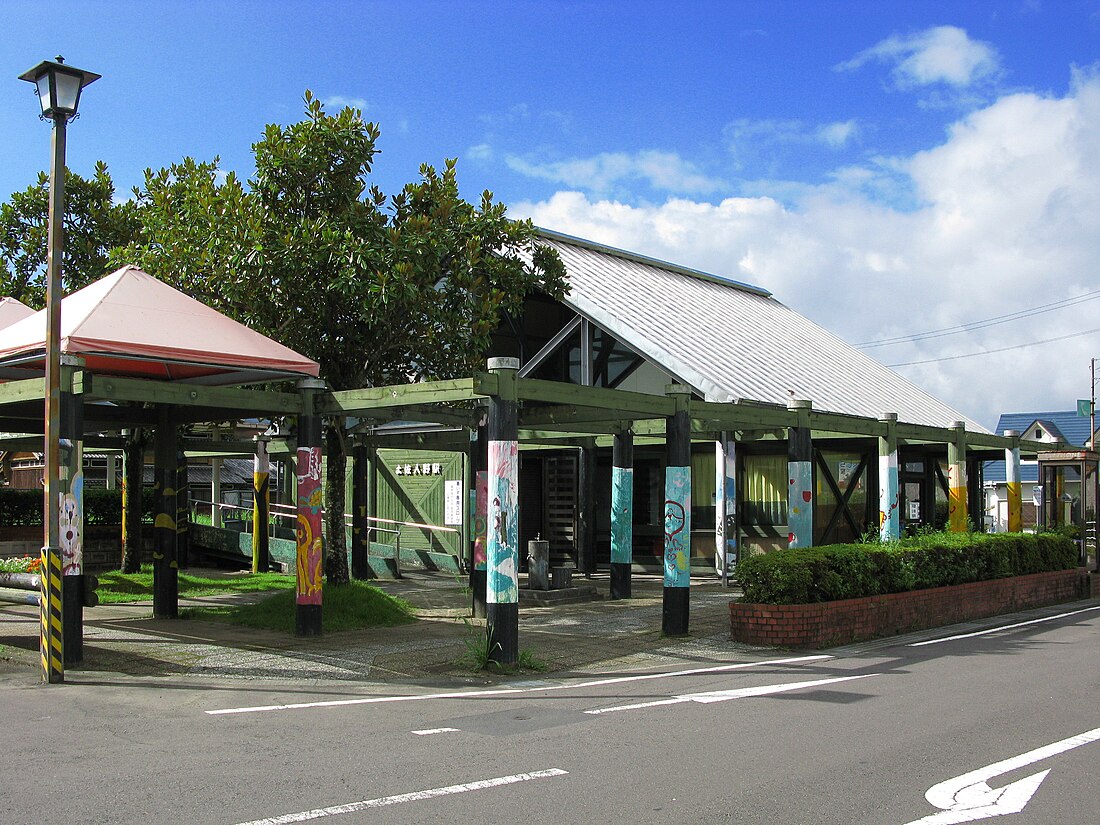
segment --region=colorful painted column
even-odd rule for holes
[[[885,425],[885,434],[878,438],[879,454],[879,504],[880,540],[885,543],[900,540],[900,511],[899,470],[897,450],[897,413],[884,413],[878,419]]]
[[[691,439],[689,406],[690,388],[683,385],[668,385],[666,392],[676,403],[676,412],[666,420],[666,458],[664,524],[664,574],[662,632],[667,636],[686,636],[689,628],[691,529],[691,476],[690,459]]]
[[[949,507],[948,518],[948,528],[950,532],[967,532],[969,527],[968,510],[968,488],[966,466],[966,443],[965,422],[956,421],[948,425],[953,432],[948,443],[948,503]]]
[[[797,417],[797,425],[788,429],[788,544],[790,548],[810,547],[813,543],[813,511],[814,507],[813,482],[813,450],[809,417],[813,402],[803,399],[791,399],[788,403],[788,409],[795,412]]]
[[[81,359],[63,356],[61,361],[60,388],[59,473],[60,486],[58,503],[60,556],[62,572],[62,618],[64,638],[63,656],[66,667],[83,661],[83,606],[84,599],[83,542],[84,510],[82,459],[83,433],[83,395],[74,391],[75,372],[84,365]]]
[[[352,451],[352,518],[351,563],[350,575],[354,579],[363,580],[371,577],[369,561],[369,553],[371,534],[369,519],[368,484],[368,475],[371,466],[369,462],[369,446],[359,437],[354,443]]]
[[[470,580],[472,617],[485,618],[487,614],[487,556],[488,534],[488,434],[487,418],[483,418],[476,429],[471,432],[471,447],[470,456],[473,485],[471,492],[471,553]]]
[[[596,494],[596,454],[595,439],[587,439],[585,444],[579,448],[578,463],[577,536],[578,555],[577,562],[578,571],[589,576],[596,571],[595,551],[596,547],[595,520],[596,510],[595,506]]]
[[[176,526],[177,502],[175,485],[177,476],[177,431],[171,416],[171,408],[161,404],[158,408],[158,421],[154,439],[154,482],[156,501],[156,511],[154,523],[153,574],[153,615],[159,618],[176,618],[178,614],[178,562],[176,554],[177,531]]]
[[[177,455],[176,496],[177,509],[176,521],[177,539],[176,554],[179,569],[184,569],[189,566],[190,508],[188,472],[188,463],[184,449],[178,449]]]
[[[722,576],[723,586],[728,586],[730,576],[737,564],[739,528],[737,517],[737,471],[736,441],[729,432],[722,431],[715,443],[715,483],[716,571]]]
[[[122,526],[121,547],[122,551],[121,566],[122,572],[135,573],[139,571],[142,557],[142,507],[144,454],[146,442],[144,430],[136,428],[124,432],[123,461]]]
[[[211,518],[212,526],[218,528],[222,528],[222,511],[220,506],[222,497],[221,482],[221,475],[223,463],[223,459],[215,457],[211,461],[211,500],[212,504],[211,509]]]
[[[314,414],[313,403],[315,394],[324,388],[324,382],[316,379],[304,379],[297,384],[303,403],[302,413],[298,416],[296,462],[296,491],[297,513],[296,548],[296,635],[301,636],[319,636],[322,632],[322,576],[323,554],[322,517],[322,419]]]
[[[257,434],[254,438],[253,512],[252,531],[252,573],[268,572],[270,568],[270,549],[269,534],[270,512],[270,461],[268,449],[271,437]]]
[[[516,374],[521,363],[515,358],[491,358],[488,363],[489,370],[498,376],[498,395],[490,397],[488,419],[488,532],[486,574],[487,627],[491,659],[501,664],[512,664],[518,661],[518,543],[518,448]]]
[[[631,599],[631,576],[633,549],[633,433],[630,428],[614,433],[612,464],[610,577],[610,599]]]
[[[1022,532],[1022,490],[1021,483],[1020,432],[1015,430],[1004,430],[1004,437],[1012,439],[1012,446],[1005,449],[1006,480],[1007,496],[1007,531],[1013,533]]]

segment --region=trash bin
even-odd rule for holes
[[[528,574],[529,588],[533,590],[550,590],[549,571],[549,542],[544,540],[530,540],[528,544]]]

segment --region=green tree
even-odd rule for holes
[[[107,274],[109,250],[113,247],[134,242],[139,229],[135,204],[129,202],[115,203],[115,187],[103,161],[97,163],[94,175],[88,179],[70,171],[66,174],[65,247],[62,265],[63,291],[68,294]],[[4,267],[0,275],[0,294],[17,299],[34,308],[42,308],[45,303],[48,221],[48,175],[41,173],[36,184],[12,195],[10,201],[0,205],[0,254]]]
[[[459,376],[479,366],[503,311],[517,311],[525,295],[537,289],[559,297],[566,291],[563,267],[555,252],[539,245],[531,222],[512,221],[486,191],[476,207],[459,197],[454,160],[447,160],[442,173],[425,164],[417,180],[389,199],[367,181],[377,152],[378,128],[351,107],[332,115],[307,91],[304,120],[288,126],[269,125],[254,149],[256,171],[246,187],[232,174],[222,176],[217,163],[186,160],[165,170],[149,171],[137,198],[144,231],[140,241],[113,253],[115,262],[135,264],[320,363],[322,377],[333,390]],[[328,551],[324,568],[330,584],[348,582],[343,514],[345,510],[346,422],[339,418],[328,422],[326,496]]]

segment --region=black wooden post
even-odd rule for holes
[[[352,523],[351,574],[352,578],[361,580],[370,578],[369,551],[371,536],[370,524],[368,518],[368,470],[369,448],[362,438],[357,438],[352,449]]]
[[[122,522],[121,541],[122,549],[121,568],[123,572],[134,573],[139,571],[143,552],[142,541],[143,480],[145,435],[140,428],[124,431],[123,463]]]
[[[255,448],[254,457],[253,494],[252,557],[252,573],[268,572],[270,568],[270,543],[269,539],[270,521],[270,459],[268,449],[270,437],[266,435],[256,435],[254,439]]]
[[[175,487],[177,474],[177,431],[172,419],[170,406],[162,405],[158,409],[158,421],[154,439],[154,445],[156,512],[154,525],[153,578],[153,614],[159,618],[176,618],[178,614],[178,574],[176,518],[177,504]]]
[[[577,494],[578,558],[578,567],[580,572],[589,576],[596,571],[595,549],[596,545],[595,525],[596,473],[596,456],[595,439],[590,439],[580,448],[579,455],[578,490]]]
[[[667,636],[687,636],[689,625],[690,564],[691,544],[691,483],[690,452],[691,442],[689,404],[690,388],[680,385],[670,385],[665,392],[676,401],[676,411],[666,422],[666,459],[664,533],[664,577],[662,631]]]
[[[297,427],[296,471],[297,477],[296,588],[296,634],[300,636],[317,636],[322,634],[322,567],[323,563],[321,466],[322,460],[322,419],[314,413],[314,394],[324,388],[324,382],[314,379],[304,379],[297,384],[303,401],[303,409],[298,418]]]
[[[189,545],[190,510],[188,468],[188,461],[182,448],[177,451],[176,496],[177,502],[177,543],[176,552],[178,567],[182,569],[189,567]]]
[[[82,458],[83,430],[83,395],[74,391],[74,372],[83,362],[63,356],[60,380],[59,472],[60,476],[59,530],[62,570],[62,621],[64,640],[63,659],[66,666],[83,661],[83,622],[84,590],[83,553],[84,516]]]
[[[471,447],[471,474],[473,485],[471,507],[472,514],[470,584],[472,604],[472,617],[484,619],[487,615],[486,591],[487,583],[486,562],[488,537],[487,530],[488,504],[488,433],[487,418],[483,418],[476,430],[476,437]]]
[[[612,464],[610,587],[611,599],[631,599],[631,574],[633,550],[633,433],[630,428],[614,433]]]
[[[488,534],[486,568],[487,623],[490,659],[502,664],[512,664],[518,661],[519,594],[518,589],[518,430],[516,376],[520,364],[517,358],[491,358],[488,369],[499,377],[498,394],[489,398],[488,431]]]

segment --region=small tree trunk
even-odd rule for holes
[[[134,428],[127,437],[124,446],[124,454],[122,532],[122,573],[139,573],[141,560],[143,493],[143,474],[145,439],[144,430]]]
[[[346,511],[345,478],[347,464],[345,423],[342,418],[330,421],[326,433],[326,451],[327,467],[325,485],[326,550],[325,561],[325,580],[332,585],[348,585],[350,580],[347,556],[347,546],[344,515]]]

